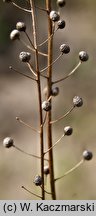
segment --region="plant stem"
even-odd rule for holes
[[[52,82],[52,59],[53,43],[53,37],[51,37],[52,33],[52,21],[50,19],[49,14],[51,10],[51,2],[50,0],[46,0],[46,9],[48,12],[48,39],[49,37],[48,44],[48,69],[47,73],[48,77],[49,77],[47,81],[48,97],[49,98],[51,94]],[[50,183],[52,198],[54,200],[56,200],[55,183],[54,185],[54,174],[53,157],[53,150],[52,148],[49,152],[49,161],[50,177]],[[51,148],[52,146],[52,128],[50,123],[51,121],[51,111],[48,112],[47,121],[47,128],[48,144],[48,148]],[[50,103],[52,103],[51,101],[50,99]]]
[[[32,23],[33,39],[34,41],[35,55],[36,70],[37,76],[37,85],[38,93],[39,109],[39,116],[40,132],[40,145],[41,161],[41,169],[42,185],[42,200],[46,199],[45,198],[44,183],[44,148],[43,144],[44,146],[43,141],[43,127],[40,126],[43,124],[42,108],[42,103],[41,105],[42,100],[41,95],[41,85],[40,78],[39,63],[38,55],[37,42],[36,26],[35,7],[35,0],[30,0],[30,4],[32,13],[31,12],[32,18]]]

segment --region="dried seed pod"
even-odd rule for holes
[[[80,52],[79,53],[79,59],[83,62],[87,61],[89,59],[89,55],[86,53],[88,52],[82,51]]]
[[[65,6],[66,3],[65,0],[57,0],[57,4],[60,8],[61,7]]]
[[[52,87],[51,94],[53,96],[57,96],[59,93],[59,88],[58,87],[54,87],[53,89]]]
[[[65,44],[62,44],[60,47],[60,52],[62,52],[62,54],[68,54],[70,52],[70,48],[69,45]]]
[[[93,157],[93,153],[91,151],[85,150],[83,153],[83,158],[86,160],[91,160]]]
[[[16,27],[16,29],[20,31],[24,31],[25,33],[26,27],[26,26],[24,22],[17,22]]]
[[[62,29],[65,28],[66,23],[65,22],[64,20],[59,20],[57,23],[58,29]]]
[[[41,176],[37,175],[36,175],[34,179],[34,181],[33,181],[36,186],[41,186],[42,184],[42,180]]]
[[[47,165],[45,166],[44,167],[44,174],[47,175],[49,174],[49,166]]]
[[[6,148],[8,148],[12,147],[14,142],[12,138],[11,137],[8,137],[4,138],[3,142],[3,146]]]
[[[19,54],[19,59],[23,62],[29,62],[31,58],[31,54],[28,52],[24,52],[24,51]]]
[[[59,20],[60,18],[60,16],[58,12],[56,11],[51,11],[50,14],[50,19],[55,22]]]
[[[67,135],[68,136],[72,134],[73,132],[73,131],[72,127],[68,126],[64,127],[64,135]]]
[[[51,109],[51,105],[50,101],[43,101],[42,105],[42,109],[46,111],[50,111]]]
[[[14,29],[10,34],[10,39],[13,40],[20,39],[20,32],[16,29]]]
[[[81,97],[77,96],[76,95],[73,99],[73,103],[74,107],[81,107],[83,104],[83,99]]]

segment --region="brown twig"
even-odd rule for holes
[[[41,161],[41,170],[42,186],[42,200],[46,199],[45,198],[44,185],[44,150],[43,135],[43,127],[40,126],[43,124],[42,108],[42,105],[41,90],[40,73],[39,68],[38,50],[37,47],[37,35],[36,30],[37,32],[36,27],[36,18],[35,14],[36,16],[35,9],[35,0],[30,0],[30,4],[32,12],[31,14],[32,16],[32,24],[33,36],[35,51],[35,61],[36,65],[37,81],[38,96],[39,106],[39,116],[40,132],[40,145]]]
[[[52,84],[52,60],[53,44],[53,36],[51,36],[53,32],[51,31],[53,31],[52,26],[52,22],[49,16],[49,13],[48,15],[48,39],[49,37],[48,44],[48,69],[47,74],[49,78],[47,81],[48,94],[48,98],[49,98],[51,94]],[[56,200],[55,183],[54,185],[54,172],[53,157],[53,153],[52,148],[49,152],[49,161],[50,177],[50,184],[52,196],[53,201],[54,200]],[[52,146],[52,128],[50,123],[51,121],[51,111],[48,112],[47,121],[47,128],[48,144],[48,148],[51,148]],[[51,2],[50,0],[46,0],[46,9],[50,14],[51,8]],[[51,104],[51,101],[50,102]]]

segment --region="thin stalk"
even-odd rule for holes
[[[42,199],[42,197],[32,192],[24,186],[22,186],[22,190],[23,189],[32,195],[33,195],[41,199]]]
[[[32,22],[33,38],[35,50],[35,61],[36,65],[37,81],[38,96],[39,106],[39,116],[40,132],[40,145],[41,161],[41,170],[42,186],[42,200],[46,199],[45,198],[44,183],[44,150],[43,135],[43,127],[40,126],[43,125],[43,120],[42,109],[42,105],[41,90],[40,74],[39,67],[38,51],[37,44],[37,35],[36,30],[37,32],[36,27],[36,20],[35,13],[36,15],[35,10],[35,0],[30,0],[31,12],[32,10],[31,14],[32,18]]]
[[[50,19],[49,14],[51,10],[51,2],[50,0],[46,0],[46,9],[49,13],[48,14],[48,39],[49,37],[48,44],[48,69],[47,74],[49,78],[47,81],[48,97],[49,98],[51,94],[52,82],[52,58],[53,42],[53,37],[51,37],[52,33],[53,33],[52,30],[53,30],[52,27],[52,21]],[[54,174],[53,157],[53,150],[52,148],[49,152],[49,161],[50,177],[50,184],[52,196],[53,201],[54,200],[56,200],[55,183],[54,185]],[[47,121],[47,128],[48,144],[48,148],[51,148],[52,146],[52,128],[50,123],[51,121],[51,111],[48,112]],[[51,103],[52,103],[51,99],[50,102]]]
[[[72,168],[66,172],[65,173],[65,174],[55,179],[55,181],[62,179],[62,178],[71,173],[75,170],[81,165],[84,163],[84,159],[83,159]]]
[[[67,116],[72,112],[75,107],[76,106],[72,106],[65,114],[55,120],[51,121],[50,124],[53,124],[59,121]]]
[[[14,2],[12,1],[11,3],[16,7],[21,10],[26,12],[31,13],[31,10],[29,10],[25,8],[21,7]]]
[[[14,148],[22,153],[35,158],[40,159],[41,159],[41,157],[27,152],[23,150],[15,145],[13,145]],[[45,161],[48,161],[48,159],[44,158]]]
[[[56,81],[52,82],[52,84],[55,84],[65,80],[66,79],[73,75],[82,63],[82,61],[79,61],[79,62],[75,67],[69,74],[62,78]]]

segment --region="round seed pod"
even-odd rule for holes
[[[55,22],[59,20],[60,18],[60,16],[57,11],[51,11],[50,14],[50,19]]]
[[[83,104],[83,99],[81,97],[77,96],[76,95],[73,99],[73,103],[74,107],[81,107]]]
[[[20,39],[20,32],[16,29],[14,29],[10,34],[10,39],[13,40]]]
[[[59,88],[58,87],[54,87],[53,89],[52,87],[51,94],[53,96],[57,96],[59,93]]]
[[[20,31],[24,31],[25,33],[26,27],[26,26],[24,22],[17,22],[16,27],[16,29]]]
[[[79,54],[79,59],[83,62],[87,61],[89,58],[89,54],[88,56],[87,52],[83,51],[80,51]]]
[[[85,150],[83,153],[83,157],[84,159],[89,161],[90,160],[93,158],[93,153],[91,151]]]
[[[19,59],[23,62],[29,62],[31,58],[31,54],[28,52],[24,52],[24,51],[19,54]]]
[[[66,44],[62,44],[60,47],[60,52],[62,52],[62,54],[68,54],[70,51],[70,47],[67,45]]]
[[[62,29],[65,28],[66,23],[65,22],[64,20],[59,20],[57,23],[58,29]]]
[[[4,138],[3,142],[3,146],[6,148],[8,148],[12,147],[14,142],[12,138],[11,137],[8,137]]]
[[[47,165],[45,166],[44,167],[44,174],[47,175],[49,174],[49,166]]]
[[[57,0],[57,4],[60,8],[61,7],[65,6],[66,3],[65,0]]]
[[[42,180],[41,176],[37,175],[36,175],[34,179],[34,181],[33,181],[36,186],[41,186],[42,184]]]
[[[72,127],[68,126],[64,127],[64,135],[67,135],[68,136],[72,134],[73,132],[73,131]]]
[[[50,101],[43,101],[42,105],[42,109],[45,111],[50,111],[51,109],[51,105]]]

